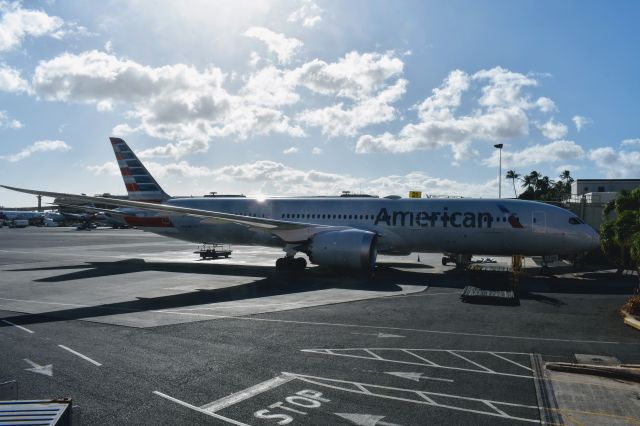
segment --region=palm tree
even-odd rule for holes
[[[531,173],[522,177],[522,183],[523,181],[522,187],[527,188],[524,194],[525,197],[521,193],[521,197],[529,199],[535,199],[536,194],[536,190],[539,186],[538,181],[542,175],[536,171],[532,171]]]
[[[573,177],[571,177],[570,172],[569,170],[564,170],[559,176],[559,177],[563,183],[563,186],[561,187],[562,191],[560,192],[564,193],[571,194],[571,185],[574,181]]]
[[[515,180],[520,178],[521,175],[517,173],[513,170],[508,170],[506,175],[506,179],[511,179],[513,184],[514,193],[514,197],[517,198],[517,194],[515,186]]]

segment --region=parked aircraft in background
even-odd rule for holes
[[[302,269],[307,266],[304,257],[293,257],[298,253],[306,253],[312,263],[329,267],[338,267],[369,271],[374,267],[377,253],[406,254],[413,252],[431,252],[459,254],[459,258],[470,259],[471,254],[502,255],[575,256],[600,246],[598,234],[574,214],[561,208],[539,202],[505,199],[424,199],[335,197],[279,198],[260,199],[240,197],[171,198],[160,186],[124,141],[119,138],[110,138],[129,196],[129,200],[118,200],[3,186],[12,190],[62,199],[66,202],[100,203],[152,212],[144,216],[124,216],[127,223],[152,232],[195,243],[218,243],[247,244],[282,247],[286,254],[276,262],[277,269]]]
[[[61,213],[48,211],[49,212],[36,211],[6,210],[0,210],[0,223],[6,222],[8,224],[20,222],[22,224],[26,223],[29,224],[37,224],[58,223],[63,221],[64,217]]]

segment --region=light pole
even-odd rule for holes
[[[501,173],[502,175],[501,166],[501,153],[503,146],[503,144],[496,144],[493,146],[499,150],[499,172],[498,176],[499,194],[499,200],[501,197]]]

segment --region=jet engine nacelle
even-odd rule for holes
[[[369,271],[375,266],[377,252],[376,245],[377,239],[375,233],[363,230],[347,229],[348,230],[331,231],[320,233],[315,235],[308,247],[308,255],[312,263],[322,266],[355,269]]]

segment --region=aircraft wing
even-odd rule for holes
[[[252,230],[270,233],[282,238],[285,242],[292,243],[302,242],[321,232],[350,229],[349,227],[311,224],[245,216],[171,205],[107,198],[27,189],[1,185],[0,186],[10,190],[30,194],[56,198],[63,204],[81,202],[100,203],[122,207],[131,207],[146,210],[166,213],[176,216],[186,216],[197,217],[214,222],[224,222],[238,224]]]

